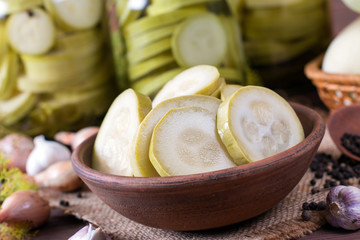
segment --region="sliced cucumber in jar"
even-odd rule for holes
[[[160,14],[167,13],[186,7],[190,7],[194,5],[205,4],[203,3],[214,2],[219,2],[222,0],[159,0],[150,5],[147,9],[147,14],[151,16],[159,15]]]
[[[206,9],[202,8],[191,8],[187,9],[182,9],[168,13],[163,14],[154,16],[147,16],[142,18],[127,25],[124,29],[124,34],[125,38],[133,37],[138,35],[143,34],[148,31],[152,30],[172,24],[176,23],[190,16],[206,12]]]
[[[7,22],[6,27],[7,31],[8,41],[14,50],[22,54],[37,55],[43,54],[47,52],[54,46],[55,42],[55,27],[52,20],[46,11],[40,8],[29,9],[29,10],[16,13],[10,16]]]
[[[55,0],[44,0],[44,4],[46,8],[53,18],[59,27],[66,31],[75,31],[93,28],[100,23],[102,16],[103,11],[102,4],[102,0],[61,0],[63,1]]]
[[[167,65],[175,62],[175,60],[171,54],[168,54],[164,53],[150,59],[129,67],[129,73],[130,81],[135,81],[139,79],[140,77],[144,77],[147,74],[149,74],[154,71],[158,69]]]
[[[167,38],[160,40],[141,48],[135,49],[127,53],[127,59],[130,65],[130,66],[140,62],[143,61],[167,51],[171,49],[171,40],[170,38]]]
[[[147,32],[138,36],[128,38],[126,41],[127,50],[129,51],[136,50],[141,47],[144,47],[152,43],[157,41],[171,36],[174,31],[176,24],[171,24],[171,25],[155,29]]]
[[[209,13],[203,13],[187,18],[185,21],[178,25],[172,37],[171,45],[173,54],[178,64],[183,67],[189,67],[202,64],[217,66],[223,61],[226,55],[227,47],[227,37],[223,26],[219,19],[215,14]]]
[[[9,126],[16,123],[17,122],[22,118],[26,116],[35,105],[37,101],[38,97],[36,94],[28,93],[19,93],[6,100],[0,101],[0,123],[6,126]]]
[[[144,78],[141,79],[135,82],[132,86],[132,88],[136,91],[146,95],[151,96],[153,95],[161,89],[165,84],[186,69],[180,68],[176,68],[160,73],[155,73],[148,77]]]

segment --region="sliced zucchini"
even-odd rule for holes
[[[260,160],[269,157],[285,150],[297,144],[304,139],[304,132],[301,124],[295,112],[286,100],[273,91],[267,88],[255,86],[248,86],[240,88],[223,102],[218,109],[217,120],[217,127],[220,136],[229,153],[237,165]]]
[[[169,111],[164,116],[157,124],[153,132],[150,145],[150,160],[160,176],[171,176],[193,174],[219,170],[236,166],[224,147],[216,130],[216,118],[217,108],[211,109],[191,106],[191,107],[176,108]]]
[[[157,93],[153,100],[153,106],[155,106],[161,102],[167,99],[179,96],[197,94],[205,95],[209,95],[215,91],[220,84],[219,79],[220,75],[217,68],[213,66],[205,65],[199,65],[188,69],[182,72],[166,83],[162,89]]]
[[[146,177],[155,176],[159,175],[155,169],[150,161],[149,156],[149,150],[152,134],[155,127],[158,122],[168,111],[172,109],[181,107],[192,106],[203,107],[209,109],[217,109],[221,101],[214,97],[199,95],[189,95],[187,96],[182,96],[166,100],[162,102],[152,109],[144,119],[139,126],[134,138],[132,146],[131,155],[131,164],[134,170],[134,175]]]
[[[151,101],[149,97],[138,93],[131,89],[127,89],[116,98],[109,109],[101,125],[94,145],[92,159],[92,168],[105,173],[126,176],[133,176],[133,170],[130,163],[130,156],[131,142],[139,125],[148,112],[151,110]]]

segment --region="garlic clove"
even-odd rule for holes
[[[49,187],[63,192],[67,192],[75,190],[82,186],[83,183],[81,179],[78,177],[73,168],[70,160],[64,161],[54,163],[48,167],[48,168],[34,176],[35,181],[39,187]]]
[[[6,135],[4,138],[0,140],[0,152],[4,158],[9,160],[8,168],[12,168],[15,167],[19,168],[22,172],[26,172],[26,162],[29,155],[33,149],[34,148],[34,144],[32,138],[26,135],[17,133],[13,133],[13,134]]]
[[[70,160],[71,156],[70,150],[65,146],[58,142],[46,140],[44,136],[41,135],[34,138],[34,142],[35,146],[29,156],[27,160],[26,167],[26,171],[28,175],[33,176],[42,171],[48,167],[55,162],[64,161]]]
[[[360,229],[360,189],[356,187],[352,186],[344,186],[340,185],[332,188],[329,192],[326,199],[327,205],[327,211],[325,217],[329,224],[335,227],[340,227],[349,230],[353,230]]]
[[[68,239],[69,240],[105,240],[106,238],[100,228],[98,228],[94,229],[91,223],[81,229]]]
[[[29,224],[29,227],[33,229],[42,226],[48,219],[50,215],[50,207],[49,203],[38,194],[34,191],[30,190],[22,190],[14,193],[5,199],[1,207],[0,214],[0,222],[15,223]]]
[[[55,134],[54,139],[59,142],[64,144],[67,145],[71,146],[72,150],[73,150],[89,137],[98,132],[99,128],[99,127],[94,126],[91,126],[83,128],[76,132],[70,132],[62,131]]]

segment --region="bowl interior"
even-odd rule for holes
[[[360,104],[353,104],[348,106],[344,106],[332,111],[328,119],[327,123],[330,135],[336,145],[341,151],[341,152],[355,160],[360,161],[360,157],[353,154],[342,145],[341,139],[345,133],[356,135],[360,135]]]

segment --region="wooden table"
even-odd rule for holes
[[[66,215],[60,210],[56,209],[52,209],[50,220],[41,228],[40,228],[38,233],[34,239],[39,240],[49,240],[47,239],[58,240],[67,239],[71,236],[81,228],[87,224],[87,223],[78,219],[71,215]],[[360,239],[360,231],[348,231],[340,229],[332,228],[330,225],[326,225],[317,231],[309,235],[302,237],[301,240],[349,240]],[[333,20],[332,27],[334,37],[338,32],[358,15],[346,8],[340,0],[329,0],[331,4],[332,20]]]

